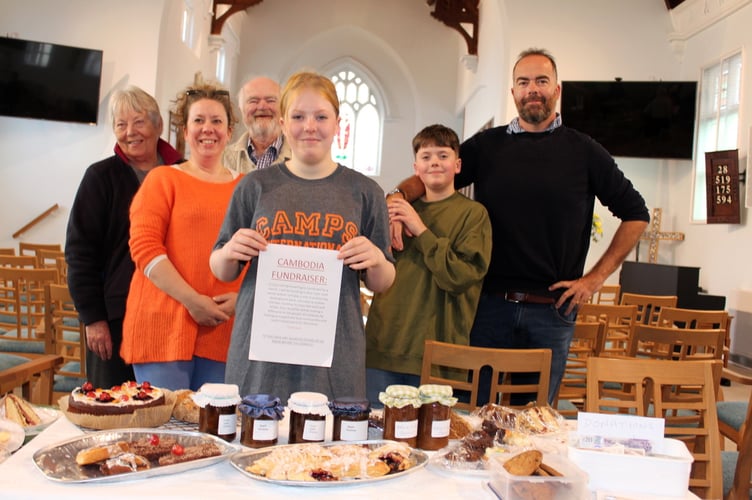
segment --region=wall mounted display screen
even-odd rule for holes
[[[683,81],[632,81],[562,81],[561,112],[564,125],[571,127],[589,135],[607,149],[612,156],[650,158],[692,159],[693,149],[697,99],[697,82]]]
[[[97,122],[103,51],[13,38],[0,38],[0,115],[93,124]]]

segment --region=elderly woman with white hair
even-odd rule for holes
[[[68,269],[68,283],[80,320],[85,324],[87,349],[86,358],[87,377],[94,387],[108,388],[135,379],[132,368],[119,357],[126,300],[134,268],[129,251],[129,205],[147,174],[157,165],[170,165],[183,161],[181,154],[159,137],[164,127],[158,104],[153,97],[138,87],[130,86],[114,93],[111,98],[109,107],[116,141],[114,155],[93,164],[86,170],[74,200],[68,223],[65,252]]]

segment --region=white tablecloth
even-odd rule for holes
[[[95,498],[103,500],[145,498],[172,498],[191,499],[198,498],[216,500],[228,498],[250,498],[261,500],[298,497],[313,498],[346,497],[350,499],[405,499],[409,498],[493,500],[498,498],[487,485],[489,478],[485,476],[472,476],[441,471],[429,466],[403,476],[377,482],[331,486],[291,487],[254,480],[238,471],[226,460],[209,466],[177,474],[150,477],[139,480],[129,480],[111,483],[105,482],[65,484],[50,480],[36,468],[32,458],[37,450],[85,434],[82,430],[62,415],[57,421],[0,464],[0,500],[41,498],[54,500]],[[592,494],[594,500],[652,500],[657,497],[627,495],[600,492]],[[280,425],[280,444],[286,443],[287,425]],[[238,446],[237,437],[234,443],[240,451],[250,449]],[[699,498],[688,492],[685,499]],[[326,436],[331,437],[331,424],[329,423]]]

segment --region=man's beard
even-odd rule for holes
[[[553,111],[553,106],[549,106],[549,100],[543,97],[540,97],[535,99],[523,99],[521,103],[518,104],[518,112],[520,116],[525,122],[533,124],[538,124],[548,119]],[[532,100],[535,101],[537,105],[532,107],[527,107],[526,104]]]
[[[277,136],[282,131],[277,122],[275,125],[274,119],[255,119],[248,125],[252,136],[257,137],[257,136],[266,137]]]

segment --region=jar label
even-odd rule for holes
[[[404,421],[396,421],[394,425],[394,437],[398,439],[408,439],[416,437],[418,432],[418,420]]]
[[[274,420],[261,420],[255,419],[253,425],[253,435],[252,439],[255,441],[270,441],[278,438],[278,427],[279,429],[278,421]]]
[[[218,418],[217,434],[220,436],[224,435],[228,435],[236,433],[237,427],[237,417],[235,413],[225,415],[219,415]]]
[[[348,421],[342,420],[340,427],[340,439],[344,441],[359,441],[368,439],[368,420],[358,421]]]
[[[431,429],[431,437],[436,438],[441,438],[449,436],[450,432],[450,420],[440,420],[438,421],[433,421]]]
[[[307,441],[323,441],[325,437],[325,427],[326,423],[325,420],[310,420],[306,419],[304,425],[303,434],[302,438]]]

